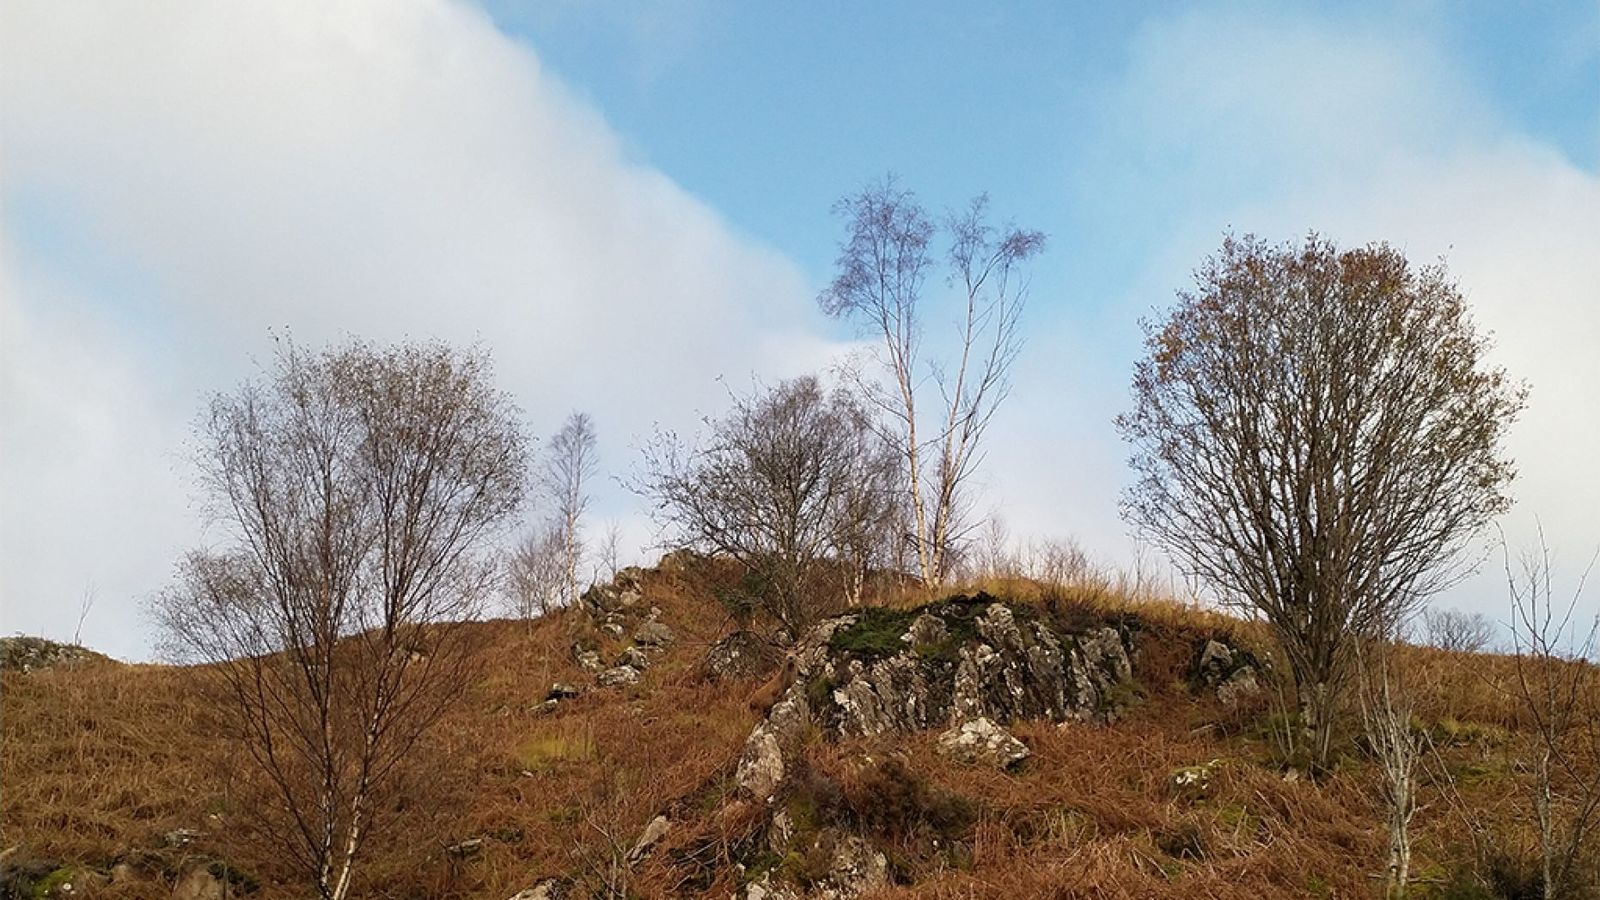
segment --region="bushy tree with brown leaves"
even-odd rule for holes
[[[494,388],[487,357],[434,344],[379,347],[355,341],[316,353],[285,342],[268,377],[214,397],[195,429],[202,484],[227,544],[217,551],[195,551],[180,564],[178,581],[155,599],[152,609],[170,657],[194,663],[238,739],[262,793],[242,805],[325,899],[351,897],[357,862],[382,821],[401,761],[465,685],[473,631],[461,627],[493,588],[497,563],[486,547],[524,499],[528,445],[509,397]]]
[[[1485,361],[1489,343],[1472,324],[1460,291],[1441,266],[1413,267],[1398,250],[1382,243],[1346,251],[1313,234],[1298,246],[1229,237],[1165,320],[1146,324],[1146,357],[1135,366],[1133,410],[1118,419],[1137,479],[1125,495],[1124,516],[1225,602],[1260,613],[1273,628],[1296,683],[1305,749],[1316,763],[1326,759],[1334,704],[1350,672],[1355,637],[1383,634],[1471,567],[1464,546],[1510,502],[1505,490],[1514,473],[1500,443],[1523,405],[1525,389]]]

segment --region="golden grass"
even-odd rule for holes
[[[1142,699],[1114,726],[1019,723],[1013,728],[1034,753],[1014,775],[957,766],[938,757],[934,735],[812,746],[807,755],[819,770],[845,781],[860,758],[894,756],[934,789],[970,801],[978,813],[956,852],[929,849],[918,834],[885,837],[912,882],[889,892],[893,897],[1374,897],[1383,850],[1372,771],[1351,751],[1332,776],[1316,783],[1283,779],[1264,726],[1271,709],[1224,710],[1214,698],[1192,697],[1182,679],[1197,641],[1219,634],[1265,648],[1261,628],[1210,609],[1158,598],[1129,599],[1105,584],[1054,586],[1014,579],[962,585],[1072,615],[1085,612],[1135,620]],[[678,823],[662,848],[632,872],[637,895],[728,895],[738,887],[733,861],[760,828],[760,809],[730,800],[731,771],[756,717],[745,702],[757,683],[712,685],[699,671],[705,648],[733,626],[711,596],[731,575],[712,565],[647,575],[644,595],[680,637],[633,688],[591,690],[547,713],[539,706],[552,681],[593,682],[572,660],[572,641],[592,640],[609,660],[625,647],[572,611],[528,623],[500,621],[473,624],[484,662],[480,677],[408,762],[401,793],[361,868],[360,896],[504,898],[546,876],[586,872],[664,811]],[[223,858],[261,877],[263,898],[303,896],[280,857],[260,842],[237,808],[248,769],[223,738],[181,669],[100,663],[0,677],[0,845],[21,845],[32,855],[104,867],[134,851],[159,848],[165,832],[190,827],[205,833],[192,847],[165,853],[168,867],[198,853]],[[1509,693],[1510,660],[1410,648],[1403,660],[1423,699],[1418,715],[1439,737],[1438,767],[1455,775],[1460,803],[1429,782],[1416,823],[1417,873],[1437,881],[1471,854],[1470,820],[1491,823],[1495,841],[1525,845],[1531,828],[1516,760],[1528,737]],[[1217,775],[1205,796],[1179,795],[1167,783],[1174,769],[1214,762]],[[908,586],[886,599],[903,607],[935,598]],[[124,887],[111,896],[164,896],[166,885]],[[460,859],[445,848],[481,836],[482,851]]]

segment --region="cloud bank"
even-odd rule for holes
[[[486,345],[536,431],[552,432],[570,408],[591,411],[600,430],[606,471],[624,471],[633,439],[722,404],[717,380],[811,369],[828,356],[801,276],[780,255],[731,229],[661,173],[627,156],[599,114],[575,100],[526,47],[503,37],[475,7],[430,0],[337,3],[76,5],[47,2],[8,4],[3,37],[4,251],[0,546],[4,628],[69,637],[86,588],[98,595],[82,638],[117,655],[143,656],[147,645],[133,601],[163,583],[177,554],[203,536],[189,500],[183,437],[205,391],[230,388],[270,355],[269,329],[315,344],[350,333],[380,340],[427,336]],[[602,486],[599,518],[628,515],[634,544],[648,537],[619,490]]]

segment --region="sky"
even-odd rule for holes
[[[1111,419],[1126,407],[1142,319],[1160,314],[1227,230],[1291,241],[1314,229],[1347,246],[1385,239],[1419,262],[1445,261],[1495,345],[1493,361],[1531,385],[1530,405],[1507,444],[1519,467],[1514,508],[1485,539],[1525,548],[1542,533],[1555,553],[1558,586],[1572,586],[1600,544],[1600,356],[1600,3],[758,4],[689,0],[472,4],[463,0],[89,4],[12,0],[0,8],[0,630],[73,639],[126,659],[149,659],[153,642],[139,604],[169,580],[179,554],[219,539],[199,513],[189,429],[205,397],[259,373],[277,332],[314,345],[352,334],[383,341],[431,337],[486,347],[535,434],[551,434],[574,408],[594,415],[603,453],[592,530],[615,521],[639,560],[656,537],[640,502],[620,485],[655,427],[690,430],[744,384],[822,370],[853,347],[857,334],[816,310],[842,234],[831,204],[891,170],[936,212],[988,191],[996,216],[1048,233],[1049,250],[1033,269],[1026,346],[992,432],[976,503],[1022,537],[1072,537],[1107,564],[1129,564],[1138,552],[1116,508],[1128,471]],[[1496,556],[1436,602],[1505,618],[1504,572]],[[929,313],[934,339],[951,314]]]

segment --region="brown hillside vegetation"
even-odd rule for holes
[[[1197,647],[1216,635],[1265,653],[1262,635],[1251,625],[1197,607],[1122,597],[1100,585],[983,584],[988,592],[1065,617],[1100,618],[1130,623],[1135,642],[1134,677],[1113,724],[1018,722],[1009,726],[1033,754],[1015,771],[958,765],[936,751],[936,731],[888,739],[810,740],[785,801],[798,826],[829,824],[863,835],[889,857],[894,897],[1368,897],[1380,895],[1384,842],[1374,770],[1348,737],[1331,771],[1313,780],[1287,768],[1274,737],[1285,721],[1270,691],[1230,708],[1188,682]],[[604,689],[575,661],[574,644],[613,660],[628,646],[576,608],[525,622],[472,624],[481,645],[476,681],[408,764],[404,787],[363,863],[357,896],[402,898],[509,897],[549,876],[570,879],[579,897],[610,884],[632,896],[732,896],[761,871],[804,882],[811,859],[763,859],[759,803],[735,800],[733,776],[742,745],[761,715],[749,702],[766,677],[714,684],[703,671],[705,652],[732,627],[714,597],[732,574],[712,561],[645,571],[641,594],[677,636],[635,684]],[[181,669],[92,659],[74,666],[3,672],[0,835],[10,867],[32,866],[35,892],[73,882],[73,896],[167,898],[183,873],[203,865],[261,899],[305,896],[284,865],[255,838],[243,801],[252,777]],[[1517,896],[1535,867],[1533,812],[1523,793],[1526,733],[1510,695],[1511,660],[1407,647],[1406,663],[1421,693],[1417,724],[1433,737],[1415,828],[1417,895],[1455,898]],[[674,823],[664,838],[632,862],[627,858],[647,824],[663,813]],[[556,681],[581,688],[579,697],[544,703]],[[934,598],[912,592],[879,601],[907,607]]]

